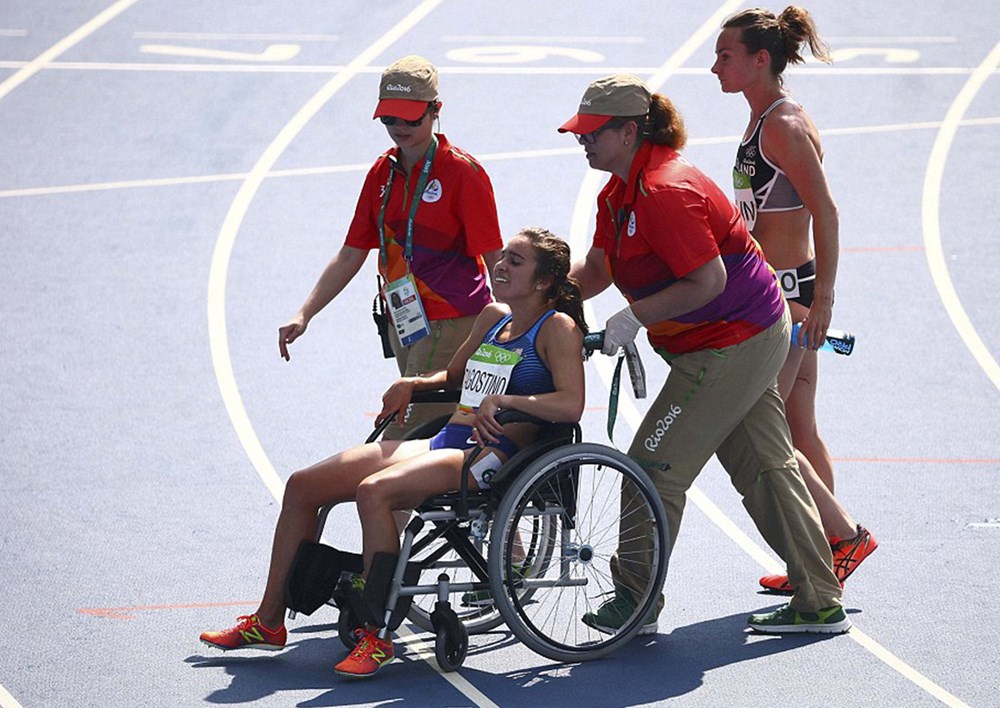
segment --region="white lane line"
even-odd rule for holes
[[[252,61],[275,62],[285,62],[297,57],[301,50],[300,44],[270,44],[260,52],[246,52],[216,49],[205,47],[187,47],[171,45],[157,45],[151,44],[139,46],[140,53],[155,55],[220,60],[254,62]]]
[[[286,42],[334,42],[340,39],[339,35],[323,34],[285,34],[263,33],[216,33],[172,32],[137,31],[132,34],[135,39],[159,41],[259,41]]]
[[[52,62],[44,68],[51,70],[205,73],[240,73],[333,74],[345,70],[346,66],[321,64],[294,64],[284,65],[250,64],[234,66],[228,64],[145,62],[82,62]],[[592,76],[616,73],[631,73],[639,75],[648,75],[656,71],[657,67],[574,66],[558,67],[508,65],[504,66],[438,66],[440,75],[462,74],[549,76],[575,75]],[[971,74],[974,69],[966,67],[841,67],[809,64],[788,68],[790,76],[825,76],[830,77],[875,76],[946,76]],[[674,74],[680,76],[709,76],[709,67],[679,67]],[[17,69],[29,66],[27,61],[1,60],[0,69]],[[367,68],[362,73],[380,73],[381,69]]]
[[[877,37],[873,36],[839,37],[832,36],[823,38],[828,44],[845,45],[856,43],[879,43],[892,44],[896,43],[919,44],[949,44],[957,42],[957,38],[953,36],[895,36]]]
[[[157,178],[68,185],[0,190],[0,198],[28,197],[127,189],[153,188],[245,180],[250,173],[221,173],[223,174],[165,178]],[[940,121],[824,129],[820,131],[824,137],[857,135],[919,130],[937,130],[943,125]],[[576,157],[579,153],[579,147],[551,148],[478,154],[477,158],[484,164],[509,160],[522,159],[531,160],[554,157]],[[282,169],[267,172],[266,179],[326,175],[340,173],[365,171],[371,167],[370,163],[351,164]],[[739,140],[741,135],[689,138],[688,145],[692,147],[725,144],[731,144]],[[960,127],[1000,126],[1000,117],[964,119],[960,122]]]
[[[941,240],[940,221],[940,202],[944,171],[950,149],[964,114],[985,82],[1000,64],[1000,43],[998,43],[965,83],[947,112],[931,151],[924,186],[922,205],[922,216],[926,256],[933,280],[946,311],[963,342],[996,388],[1000,390],[1000,367],[980,337],[964,308],[951,280]]]
[[[0,708],[22,708],[21,704],[0,684]]]
[[[241,186],[228,212],[217,240],[211,263],[208,288],[208,315],[210,346],[213,364],[223,401],[239,439],[256,471],[275,499],[281,503],[284,483],[277,474],[257,436],[247,413],[234,375],[228,343],[226,320],[226,283],[230,258],[238,233],[252,201],[270,170],[298,134],[338,91],[440,4],[444,0],[424,0],[403,19],[355,58],[344,71],[325,84],[295,115],[282,129],[258,160]],[[453,687],[478,705],[495,706],[467,680],[456,672],[441,674]]]
[[[222,397],[237,435],[257,473],[276,499],[280,501],[283,495],[283,482],[277,474],[260,443],[244,406],[232,367],[228,341],[225,306],[229,262],[236,238],[256,193],[273,166],[298,134],[337,92],[439,4],[442,0],[425,0],[413,11],[348,64],[304,104],[273,140],[246,176],[227,214],[217,239],[211,263],[208,288],[208,318],[211,355]]]
[[[108,8],[51,47],[33,60],[20,67],[17,72],[0,84],[0,99],[50,64],[53,60],[103,26],[134,4],[138,0],[120,0]]]
[[[106,24],[138,0],[120,0],[107,9],[52,46],[33,60],[20,67],[15,73],[0,84],[0,100],[44,68],[54,59]],[[20,704],[0,683],[0,708],[20,708]],[[4,31],[4,36],[25,36],[18,34],[19,30]]]
[[[696,485],[692,485],[687,496],[701,511],[742,549],[758,562],[767,573],[780,573],[784,568],[774,557],[738,528]],[[847,635],[904,678],[944,703],[955,708],[969,708],[966,704],[898,658],[855,626]],[[603,174],[590,169],[585,176],[576,202],[569,231],[569,241],[574,252],[583,253],[589,249],[590,223],[597,195],[604,180]],[[672,75],[670,67],[678,66],[683,59],[677,55],[686,50],[693,51],[699,43],[705,41],[706,33],[715,33],[721,21],[708,20],[675,55],[669,58],[647,83],[652,90],[657,91]],[[634,433],[643,417],[627,394],[619,399],[619,411]],[[608,357],[598,356],[591,360],[596,363],[600,377],[609,390],[613,373],[612,360]],[[596,323],[595,314],[588,300],[585,305],[587,320]],[[716,14],[728,15],[727,6],[737,4],[731,2],[723,6]]]
[[[566,35],[550,36],[522,35],[446,35],[441,38],[444,42],[467,43],[486,43],[491,44],[508,42],[520,44],[535,43],[570,43],[593,44],[643,44],[647,42],[646,37],[636,36],[570,36]]]

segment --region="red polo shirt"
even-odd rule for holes
[[[734,345],[768,328],[782,315],[785,305],[774,275],[757,243],[752,239],[742,217],[722,189],[671,147],[648,144],[642,146],[632,162],[628,183],[614,175],[600,192],[594,246],[603,249],[611,277],[630,303],[664,289],[717,256],[721,256],[727,272],[727,283],[723,293],[707,305],[677,318],[658,322],[647,327],[650,343],[675,354]]]
[[[439,143],[425,189],[415,216],[411,267],[429,320],[476,315],[492,300],[482,254],[503,248],[493,190],[488,176],[476,159],[449,143],[445,135],[437,135]],[[380,271],[390,282],[404,276],[406,265],[403,257],[410,206],[423,163],[422,159],[407,175],[396,171],[386,209],[384,226],[387,243],[388,269],[379,264]],[[345,242],[349,246],[361,249],[379,249],[378,217],[391,166],[389,156],[396,156],[399,148],[394,148],[379,157],[367,174]]]

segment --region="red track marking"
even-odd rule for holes
[[[135,619],[134,612],[184,609],[196,609],[235,606],[253,606],[258,600],[249,601],[210,603],[201,603],[154,605],[101,608],[76,608],[78,613],[94,616],[118,619]]]

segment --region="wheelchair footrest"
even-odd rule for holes
[[[351,573],[360,574],[363,570],[362,557],[358,554],[344,552],[326,545],[310,541],[303,541],[300,545],[292,564],[286,582],[284,597],[286,606],[295,612],[310,615],[330,600],[343,573]]]

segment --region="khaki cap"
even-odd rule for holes
[[[416,120],[425,113],[428,103],[438,100],[438,73],[436,68],[424,58],[416,55],[410,55],[393,62],[382,73],[379,90],[379,100],[373,118],[384,116],[391,116],[408,120]]]
[[[648,113],[652,95],[645,83],[636,76],[629,74],[616,74],[596,80],[589,85],[582,98],[577,113],[559,128],[559,132],[571,132],[579,134],[585,134],[593,132],[601,127],[614,117],[625,117],[642,116]]]

